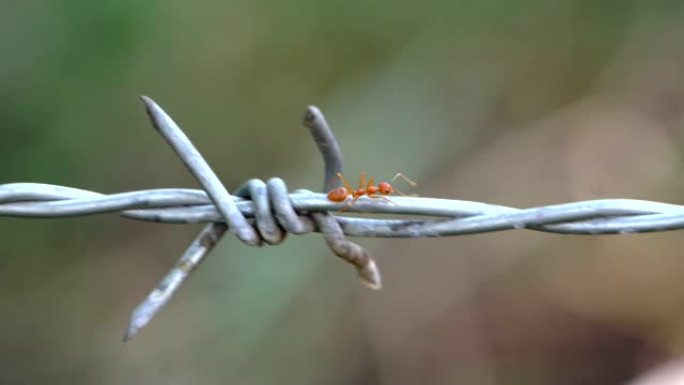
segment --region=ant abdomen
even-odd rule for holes
[[[350,194],[348,190],[344,187],[339,187],[332,190],[327,194],[327,198],[331,201],[336,202],[341,202],[345,201]]]

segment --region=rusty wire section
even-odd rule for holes
[[[392,197],[393,204],[377,199],[359,199],[347,212],[354,212],[403,215],[400,219],[378,219],[333,215],[345,205],[328,200],[325,194],[304,190],[290,192],[282,179],[273,178],[265,182],[257,179],[249,180],[231,195],[176,123],[150,98],[142,97],[154,126],[178,155],[203,189],[168,188],[106,194],[62,186],[33,183],[16,183],[0,185],[0,216],[29,217],[39,218],[79,216],[106,213],[116,213],[130,219],[168,223],[202,223],[206,224],[172,269],[133,312],[124,340],[128,340],[138,333],[171,298],[188,276],[228,231],[248,245],[277,244],[283,241],[287,233],[300,234],[320,232],[332,252],[355,267],[362,283],[373,289],[381,288],[381,278],[376,264],[364,248],[348,240],[346,236],[373,237],[435,237],[478,233],[514,229],[525,229],[566,234],[623,234],[684,229],[684,206],[639,200],[609,199],[586,201],[522,209],[476,202],[430,198]],[[336,174],[342,171],[342,155],[334,136],[321,112],[314,106],[307,108],[304,120],[324,159],[325,171],[323,190],[327,192],[338,185]]]

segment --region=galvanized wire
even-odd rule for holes
[[[15,183],[0,185],[0,216],[43,218],[79,216],[107,213],[116,213],[126,218],[164,223],[203,223],[207,224],[164,279],[132,313],[131,321],[124,338],[129,339],[148,323],[171,298],[193,269],[197,267],[228,230],[248,245],[277,244],[283,241],[287,233],[302,234],[320,231],[333,253],[350,263],[357,269],[362,282],[372,288],[380,288],[381,282],[377,266],[364,248],[348,240],[345,236],[368,237],[436,237],[518,229],[523,229],[566,234],[623,234],[684,229],[684,206],[640,200],[622,199],[606,199],[567,203],[522,209],[485,203],[446,199],[407,197],[392,197],[392,203],[379,199],[361,198],[352,205],[330,201],[325,194],[304,190],[290,192],[282,178],[272,178],[265,182],[255,179],[249,180],[231,195],[182,131],[152,99],[142,97],[152,122],[205,190],[178,188],[154,189],[108,194],[62,186],[34,183]],[[342,171],[342,155],[334,136],[321,112],[316,107],[308,107],[303,124],[308,127],[324,159],[325,169],[324,192],[338,186],[337,173]],[[344,208],[350,213],[393,214],[403,216],[397,219],[344,216],[332,214]]]
[[[623,199],[602,199],[520,209],[512,207],[469,201],[416,197],[392,197],[393,204],[383,201],[361,198],[345,212],[371,213],[443,218],[447,219],[388,219],[360,218],[338,215],[333,216],[347,236],[403,238],[448,236],[518,229],[524,229],[566,234],[625,234],[684,229],[684,206],[643,200]],[[42,218],[81,216],[105,213],[117,213],[126,218],[163,223],[213,223],[222,221],[222,216],[203,190],[176,188],[142,190],[108,195],[90,191],[55,185],[32,183],[0,184],[0,216]],[[285,194],[297,216],[297,222],[293,222],[291,217],[276,211],[276,223],[284,229],[301,234],[321,231],[309,215],[316,212],[333,212],[341,210],[346,204],[329,201],[325,194],[302,190]],[[231,196],[238,210],[248,218],[254,218],[256,209],[252,200]],[[285,188],[282,179],[272,178],[266,185],[280,187],[269,190],[275,192]],[[266,232],[262,231],[260,236],[267,238]],[[248,183],[265,183],[255,180]]]

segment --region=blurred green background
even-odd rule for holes
[[[178,121],[230,189],[251,177],[283,176],[291,188],[320,189],[323,164],[301,120],[306,105],[317,104],[326,114],[346,154],[345,172],[353,179],[363,170],[381,180],[401,171],[419,181],[418,194],[519,206],[531,206],[585,199],[623,197],[682,203],[682,137],[684,92],[684,2],[663,0],[453,1],[135,1],[6,1],[0,5],[0,182],[43,182],[108,192],[164,187],[193,187],[197,185],[149,123],[137,95],[150,95]],[[683,379],[678,357],[684,348],[684,241],[678,232],[642,235],[587,237],[540,234],[521,231],[429,240],[356,240],[373,251],[384,274],[385,289],[372,293],[359,285],[351,268],[333,257],[318,235],[291,237],[279,247],[248,248],[228,236],[148,328],[127,345],[120,342],[131,311],[172,265],[201,227],[141,223],[108,215],[54,220],[0,219],[0,383],[103,384],[139,383],[188,384],[590,384],[659,383],[641,375],[667,363]]]

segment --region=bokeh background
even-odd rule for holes
[[[292,188],[320,189],[323,165],[306,129],[300,123],[306,105],[316,104],[325,112],[345,151],[345,171],[352,179],[362,170],[381,179],[402,171],[420,182],[416,192],[423,196],[446,197],[524,207],[586,199],[621,197],[683,203],[684,3],[670,0],[388,1],[238,1],[31,0],[0,3],[0,182],[45,182],[107,192],[164,187],[196,187],[194,180],[150,125],[137,95],[153,96],[184,128],[230,189],[251,177],[282,176]],[[356,240],[373,251],[384,274],[385,289],[374,293],[359,285],[351,268],[332,256],[318,235],[291,237],[279,247],[249,248],[227,237],[148,328],[129,344],[120,342],[131,311],[171,266],[201,227],[141,223],[109,215],[55,220],[0,219],[0,383],[103,384],[222,384],[684,384],[680,355],[684,349],[684,240],[679,232],[622,236],[564,236],[520,231],[426,240]]]

